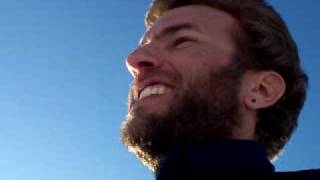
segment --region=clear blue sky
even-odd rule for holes
[[[7,180],[131,180],[135,179],[152,180],[154,176],[120,143],[119,129],[126,112],[126,98],[131,78],[124,65],[124,60],[129,52],[133,50],[144,30],[143,17],[150,0],[123,0],[119,1],[93,0],[2,0],[0,7],[0,179]],[[319,49],[320,35],[319,10],[320,0],[272,0],[271,2],[284,18],[299,46],[304,68],[311,78],[308,98],[300,120],[300,126],[282,155],[274,164],[279,171],[303,169],[320,167],[320,120],[319,102],[320,98],[320,53]]]

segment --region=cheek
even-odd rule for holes
[[[231,59],[230,55],[222,51],[220,53],[218,50],[214,49],[206,49],[197,54],[197,55],[201,61],[204,66],[209,67],[212,69],[216,69],[227,65],[230,63],[230,59]]]
[[[187,48],[173,56],[173,62],[178,69],[184,69],[188,71],[188,73],[200,73],[204,71],[217,69],[218,68],[226,65],[230,63],[230,55],[223,51],[220,51],[216,49],[208,48]]]
[[[196,79],[199,79],[199,77],[204,76],[204,75],[209,73],[210,72],[210,68],[204,63],[198,61],[200,60],[194,59],[190,59],[190,57],[187,57],[182,61],[175,62],[172,64],[175,69],[177,76],[178,74],[181,78],[181,82],[184,88],[186,87],[184,86],[190,86],[190,83]]]

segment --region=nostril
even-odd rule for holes
[[[151,62],[147,61],[142,61],[138,63],[138,67],[152,67],[155,65]]]

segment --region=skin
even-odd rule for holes
[[[141,46],[128,56],[126,63],[129,70],[135,79],[132,88],[132,93],[137,95],[136,91],[148,81],[157,81],[162,82],[171,90],[163,96],[155,96],[138,101],[135,97],[129,107],[129,111],[140,106],[143,107],[145,113],[152,113],[156,112],[161,113],[166,110],[167,105],[174,97],[172,95],[194,77],[204,72],[205,73],[213,69],[217,69],[229,63],[231,57],[235,50],[234,44],[229,33],[236,23],[234,19],[224,12],[203,6],[189,6],[170,11],[158,20],[150,30],[146,32],[142,40]],[[165,29],[175,26],[181,24],[189,24],[193,26],[192,28],[182,28],[175,32],[163,33]],[[206,20],[214,18],[210,23]],[[180,38],[189,38],[184,40]]]
[[[125,138],[130,134],[140,134],[135,139],[134,145],[138,147],[131,147],[133,152],[143,152],[139,155],[142,160],[144,151],[155,151],[155,158],[159,157],[156,153],[157,150],[147,148],[149,141],[145,141],[141,146],[147,149],[139,149],[138,142],[142,130],[152,134],[148,129],[140,128],[147,123],[142,122],[151,120],[145,117],[163,117],[167,114],[185,94],[182,92],[192,91],[200,93],[200,99],[213,98],[214,101],[207,101],[214,104],[222,103],[223,99],[219,96],[227,97],[229,92],[234,91],[227,91],[222,88],[229,88],[229,85],[221,85],[228,76],[224,75],[215,80],[216,83],[210,81],[210,73],[229,67],[237,49],[231,34],[239,28],[236,19],[222,11],[204,6],[192,5],[171,10],[167,12],[155,22],[153,26],[143,36],[139,47],[127,57],[126,64],[128,69],[133,77],[133,81],[129,96],[129,103],[128,117],[132,116],[134,118],[128,118],[127,122],[128,126],[124,126]],[[255,140],[255,127],[257,120],[256,116],[259,109],[265,108],[271,106],[281,98],[285,90],[285,83],[282,77],[274,71],[261,71],[247,70],[241,75],[239,88],[237,88],[238,110],[237,114],[234,114],[238,122],[236,127],[232,127],[232,138],[239,139]],[[142,99],[138,99],[139,93],[143,88],[156,84],[166,87],[165,93],[161,95],[152,95]],[[223,122],[225,117],[221,116],[213,121]],[[213,106],[208,107],[215,107],[222,113],[224,108]],[[156,158],[155,163],[151,169],[157,166],[158,161]],[[167,150],[159,150],[159,153],[165,153]],[[218,93],[210,97],[210,93]],[[215,135],[209,133],[210,137]],[[199,121],[195,121],[195,126]],[[162,121],[156,123],[162,124]],[[123,141],[132,141],[127,139]],[[133,123],[129,121],[137,121]],[[233,81],[228,80],[229,83]]]

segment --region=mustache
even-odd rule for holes
[[[146,71],[141,75],[134,79],[133,80],[131,84],[132,87],[136,86],[141,83],[148,80],[149,79],[161,79],[169,82],[173,84],[177,83],[181,80],[181,76],[180,74],[176,72],[176,73],[169,71],[162,70],[160,69],[156,69],[158,70]]]

